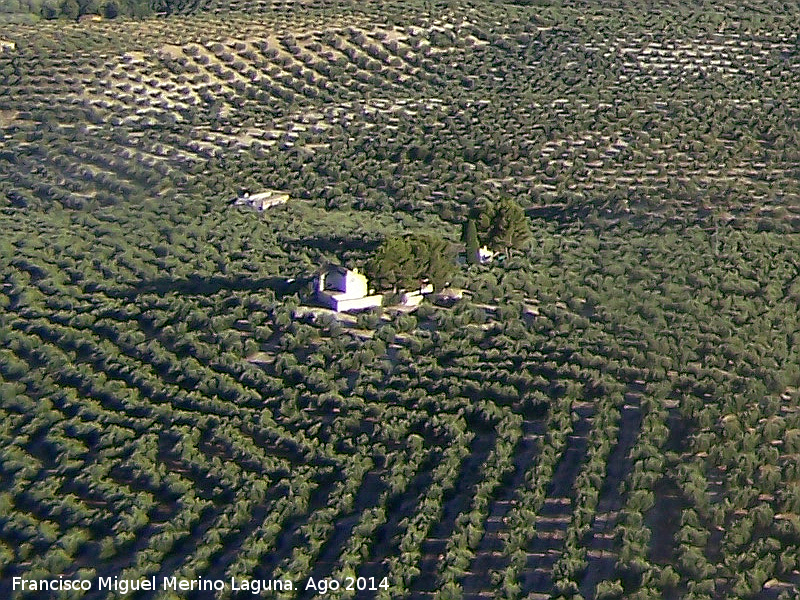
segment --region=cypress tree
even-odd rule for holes
[[[476,224],[474,219],[471,218],[466,221],[464,228],[464,241],[466,248],[466,259],[469,264],[479,264],[479,244]]]

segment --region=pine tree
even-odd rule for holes
[[[522,249],[528,244],[531,238],[531,233],[524,210],[514,201],[510,199],[504,199],[498,204],[495,217],[490,234],[491,245],[496,249],[505,249],[507,254],[513,249]]]
[[[492,250],[509,252],[514,249],[522,249],[526,247],[532,236],[525,212],[520,205],[510,198],[505,198],[496,203],[486,200],[471,211],[470,217],[475,221],[478,234],[479,242],[488,245]]]
[[[367,267],[367,272],[375,281],[376,285],[390,287],[394,289],[409,289],[420,286],[427,280],[438,290],[446,284],[453,272],[454,266],[448,243],[443,239],[421,234],[412,234],[401,237],[390,238],[384,241]]]
[[[60,9],[61,15],[69,19],[73,20],[77,19],[80,13],[80,6],[76,0],[65,0],[60,4]]]

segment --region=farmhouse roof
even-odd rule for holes
[[[345,267],[340,265],[334,264],[330,264],[322,266],[318,269],[318,273],[336,273],[344,275],[351,270]],[[358,269],[352,269],[353,273],[358,273]]]

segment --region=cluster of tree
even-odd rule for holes
[[[485,200],[471,210],[467,220],[464,225],[462,238],[465,244],[467,261],[472,264],[479,262],[479,248],[485,245],[495,251],[503,251],[510,254],[513,248],[521,250],[526,248],[532,237],[530,226],[524,211],[518,203],[509,198],[504,198],[497,202]]]
[[[455,271],[455,263],[451,246],[446,240],[429,235],[417,233],[388,238],[384,241],[368,264],[366,271],[379,288],[390,288],[394,290],[419,288],[427,282],[433,285],[434,289],[440,289],[447,284]]]

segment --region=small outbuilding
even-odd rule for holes
[[[381,306],[384,297],[379,294],[372,294],[368,287],[367,278],[356,269],[352,270],[336,266],[327,268],[319,273],[316,280],[316,298],[323,305],[339,312],[354,310],[361,310]]]
[[[485,245],[477,249],[477,260],[479,264],[486,264],[493,261],[498,253],[491,250]],[[466,251],[459,253],[456,261],[460,264],[467,264],[468,260]]]
[[[485,264],[492,261],[496,254],[495,252],[491,250],[485,245],[478,249],[478,259],[481,264]]]
[[[233,204],[237,206],[249,206],[259,211],[263,211],[271,207],[287,203],[289,199],[289,194],[274,190],[268,190],[251,195],[249,192],[245,192],[234,200]]]
[[[401,303],[405,306],[417,306],[422,303],[425,296],[433,293],[434,289],[432,284],[428,283],[415,290],[404,292],[401,297]]]

